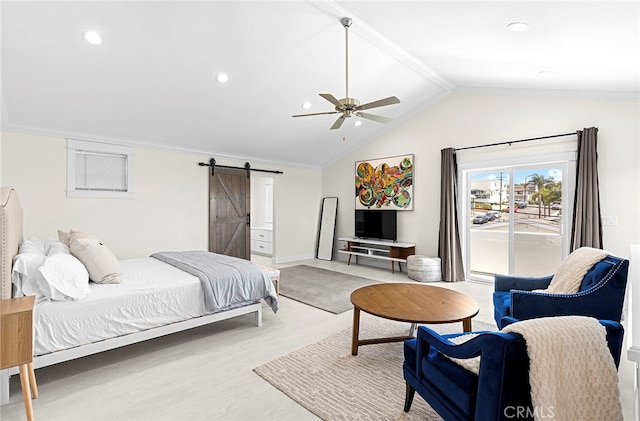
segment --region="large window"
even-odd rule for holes
[[[133,163],[133,148],[103,143],[67,139],[67,197],[130,197],[132,193],[132,182],[131,171]]]
[[[570,220],[572,206],[569,191],[573,184],[570,178],[574,165],[567,160],[532,164],[493,166],[482,168],[482,164],[476,164],[474,168],[463,169],[460,175],[463,182],[463,196],[461,214],[463,218],[463,245],[465,252],[465,266],[468,279],[492,281],[495,274],[508,274],[520,276],[543,276],[553,274],[568,251],[568,241],[565,228]]]

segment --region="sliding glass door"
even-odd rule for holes
[[[554,273],[566,253],[567,247],[564,228],[567,220],[565,208],[566,185],[563,188],[563,177],[567,171],[566,163],[552,163],[528,166],[508,167],[465,171],[465,202],[467,209],[461,214],[465,215],[466,235],[465,247],[468,278],[492,280],[494,274],[509,274],[521,276],[542,276]]]

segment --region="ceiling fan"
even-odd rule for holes
[[[299,117],[320,115],[333,114],[342,114],[330,128],[331,130],[340,128],[346,119],[352,115],[382,123],[387,123],[393,120],[390,118],[362,112],[364,110],[394,104],[401,103],[397,97],[393,96],[364,104],[361,105],[358,99],[349,97],[349,77],[348,34],[348,30],[352,23],[352,19],[344,16],[340,21],[345,29],[345,49],[346,63],[345,67],[346,71],[346,91],[345,98],[337,99],[332,95],[326,93],[318,94],[323,98],[332,103],[335,107],[335,111],[306,114],[293,115],[292,117]]]

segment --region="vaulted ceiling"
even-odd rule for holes
[[[83,139],[151,145],[202,152],[214,156],[230,156],[318,167],[373,139],[457,89],[585,95],[638,99],[640,92],[640,2],[629,1],[264,1],[45,1],[1,1],[1,92],[3,129]],[[333,111],[333,105],[318,94],[329,93],[339,99],[345,96],[345,31],[339,21],[345,16],[354,19],[349,31],[349,95],[364,103],[395,95],[402,103],[366,111],[394,119],[389,125],[351,116],[339,130],[329,130],[338,115],[291,118],[295,114]],[[91,46],[80,37],[87,30],[97,30],[104,42]],[[529,30],[521,32],[508,31],[507,24],[526,21]],[[226,73],[230,80],[223,85],[214,79],[219,73]],[[312,108],[300,108],[307,101]]]

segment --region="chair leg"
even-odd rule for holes
[[[409,384],[410,383],[406,383],[406,391],[404,408],[404,412],[409,412],[415,393],[415,389],[412,388]]]

